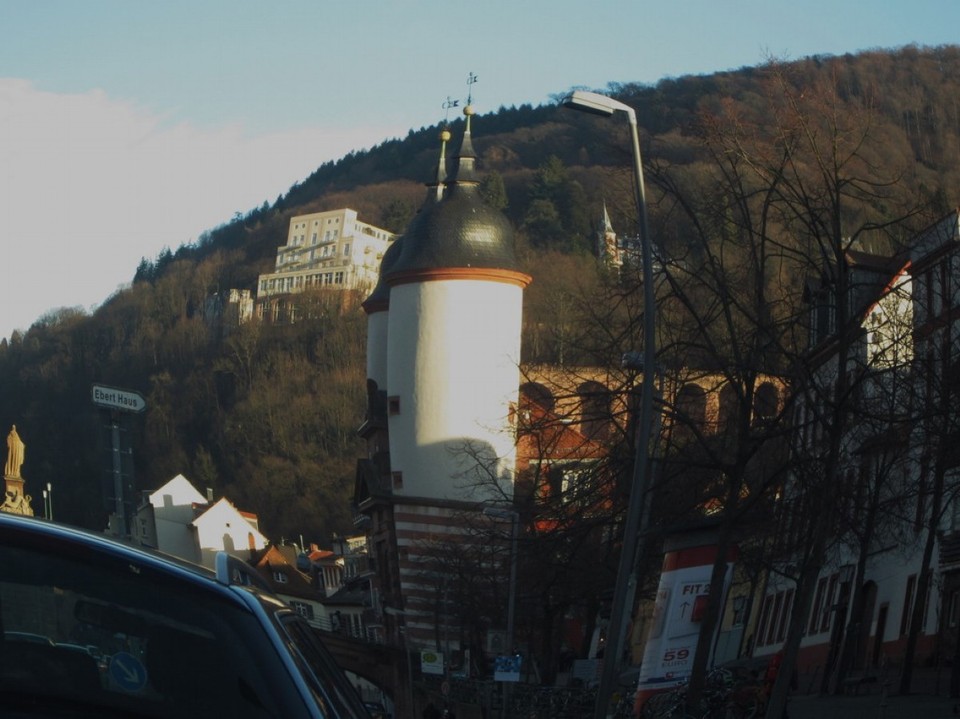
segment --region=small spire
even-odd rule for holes
[[[472,105],[467,104],[463,111],[466,120],[463,138],[457,158],[458,162],[452,181],[454,183],[477,183],[478,179],[476,175],[475,166],[476,154],[472,144],[471,127],[471,119],[474,113]]]
[[[610,219],[608,211],[604,199],[603,204],[603,231],[613,231],[612,223]]]
[[[447,142],[451,139],[451,134],[448,128],[444,127],[441,131],[439,137],[441,141],[441,147],[438,162],[435,182],[431,188],[435,194],[435,198],[438,202],[442,198],[445,188],[445,182],[447,178],[446,161],[446,150]]]

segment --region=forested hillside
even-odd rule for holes
[[[356,460],[364,451],[354,432],[364,418],[364,315],[358,308],[345,312],[318,296],[315,317],[290,326],[249,324],[229,333],[205,321],[201,311],[208,297],[232,288],[254,289],[257,275],[271,268],[291,215],[346,206],[359,210],[360,219],[400,232],[417,209],[437,161],[439,127],[430,127],[325,165],[275,200],[210,231],[197,242],[131,267],[132,286],[110,298],[92,314],[69,308],[39,319],[25,334],[0,343],[0,429],[15,424],[28,447],[23,472],[30,494],[52,483],[56,518],[99,529],[107,518],[100,491],[107,460],[89,387],[96,382],[137,390],[147,398],[148,410],[134,422],[137,488],[154,488],[178,473],[260,515],[262,529],[275,540],[283,536],[325,542],[333,532],[350,532],[350,500]],[[506,213],[516,229],[520,254],[535,282],[527,290],[524,357],[531,362],[612,362],[626,348],[587,342],[593,320],[585,320],[576,302],[599,274],[589,250],[604,203],[621,235],[635,232],[629,150],[625,123],[605,122],[553,106],[521,106],[474,117],[473,136],[487,199]],[[909,197],[919,209],[908,224],[889,229],[893,243],[960,201],[960,47],[941,47],[806,59],[777,66],[801,94],[804,86],[831,86],[837,103],[824,112],[871,111],[870,134],[883,139],[884,154],[873,159],[877,176],[895,177],[897,197]],[[637,108],[648,172],[653,237],[667,253],[684,251],[684,233],[658,189],[665,168],[685,167],[691,173],[708,172],[700,134],[712,115],[741,116],[753,122],[769,110],[766,86],[771,68],[759,67],[707,76],[667,79],[653,86],[617,85],[604,90]],[[452,123],[454,152],[460,140],[462,121]]]

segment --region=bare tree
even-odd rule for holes
[[[843,439],[854,407],[854,354],[860,326],[859,305],[880,274],[851,269],[866,238],[897,227],[916,210],[912,199],[897,196],[897,171],[880,170],[886,136],[877,138],[869,91],[859,96],[842,95],[836,77],[820,74],[798,81],[782,66],[772,62],[763,70],[766,95],[749,105],[732,101],[702,110],[697,128],[701,163],[674,166],[664,159],[649,174],[661,192],[657,214],[668,257],[663,274],[669,284],[661,330],[660,357],[709,370],[735,391],[734,431],[713,442],[692,423],[686,422],[706,467],[713,467],[719,499],[718,555],[688,694],[694,702],[699,696],[719,611],[727,548],[734,540],[743,512],[768,491],[788,483],[792,510],[803,507],[806,524],[793,531],[805,551],[794,555],[796,590],[781,672],[770,706],[771,717],[781,712],[818,576],[837,533],[844,461]],[[783,442],[801,397],[819,437],[816,458],[785,481],[785,454],[761,451]],[[792,388],[763,422],[757,422],[758,390],[766,375]],[[687,138],[668,137],[659,155],[668,159]],[[816,278],[817,303],[804,305],[805,279]],[[674,407],[673,420],[683,422],[684,408]]]

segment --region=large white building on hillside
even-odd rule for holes
[[[313,288],[371,290],[376,284],[382,257],[395,238],[393,233],[358,220],[356,210],[344,208],[291,217],[286,243],[278,248],[274,272],[258,276],[257,299],[278,295],[301,292]]]

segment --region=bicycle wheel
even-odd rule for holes
[[[685,700],[685,693],[672,691],[665,691],[648,698],[644,705],[642,716],[646,719],[686,719]]]
[[[732,701],[727,703],[724,708],[724,719],[761,719],[763,708],[761,702],[755,697],[749,697],[736,701]]]

